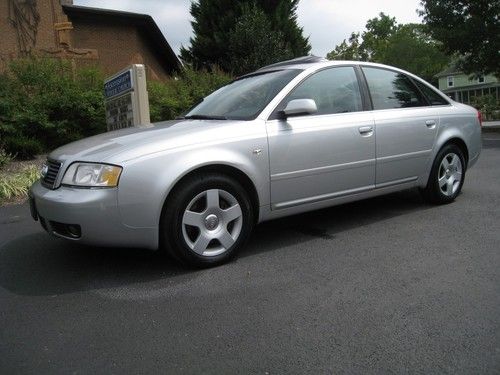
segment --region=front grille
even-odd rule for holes
[[[47,173],[45,175],[42,179],[42,185],[43,185],[48,188],[53,189],[55,188],[55,185],[57,178],[61,165],[61,163],[48,159],[47,158],[47,163],[46,163],[48,167]]]

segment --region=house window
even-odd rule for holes
[[[478,79],[478,83],[484,83],[485,81],[485,77],[483,76],[479,76]]]
[[[454,87],[454,77],[452,76],[448,76],[447,79],[447,86],[450,87]]]

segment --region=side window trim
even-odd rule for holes
[[[363,74],[364,81],[369,95],[372,110],[394,110],[409,109],[407,108],[395,108],[375,109],[373,104],[373,100],[363,68],[367,68],[374,69],[385,70],[397,74],[401,74],[408,79],[411,85],[415,90],[419,97],[419,99],[423,101],[426,105],[420,107],[427,107],[431,106],[429,102],[426,97],[425,97],[417,86],[413,81],[411,77],[401,72],[391,69],[387,67],[372,66],[363,64],[360,64],[359,66]],[[414,109],[418,107],[408,107]]]
[[[360,92],[362,107],[363,107],[361,111],[351,112],[352,113],[363,112],[369,109],[365,109],[365,98],[363,92],[363,88],[357,72],[358,65],[352,64],[347,65],[340,65],[328,66],[314,71],[310,74],[305,77],[300,81],[292,88],[289,91],[283,99],[277,104],[268,117],[267,121],[275,120],[279,119],[278,114],[278,108],[288,99],[295,89],[301,85],[305,81],[314,75],[325,70],[338,68],[349,67],[353,68],[359,88]],[[314,115],[306,115],[301,117],[323,116],[336,115],[334,114],[321,114],[317,115],[313,114]]]
[[[374,109],[372,100],[367,81],[361,65],[356,65],[355,70],[362,96],[363,106],[364,111],[370,111]]]
[[[429,107],[430,106],[449,106],[451,105],[448,100],[448,99],[444,97],[435,89],[425,82],[425,81],[421,80],[422,82],[417,81],[414,77],[409,77],[420,92],[427,102]],[[428,89],[432,91],[446,102],[446,104],[433,104],[426,94],[422,91],[417,83],[417,82],[428,87]]]

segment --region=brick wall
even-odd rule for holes
[[[28,43],[32,54],[36,55],[75,59],[76,66],[89,65],[97,66],[107,75],[113,74],[133,63],[141,63],[146,65],[148,79],[164,80],[168,77],[168,73],[160,62],[162,59],[158,56],[157,47],[153,47],[150,41],[138,26],[131,25],[117,19],[107,19],[87,17],[77,17],[70,20],[63,11],[61,4],[71,4],[72,0],[37,0],[35,9],[28,9],[32,26],[36,26],[36,32],[28,36],[36,36],[34,43]],[[20,0],[0,0],[0,71],[5,69],[6,64],[13,59],[27,55],[20,46],[18,29],[27,25],[16,26],[12,19],[16,19],[12,10],[13,4],[25,10]],[[60,45],[61,35],[55,29],[54,24],[68,21],[72,23],[73,30],[68,30],[67,37],[70,43],[69,49],[65,49]]]
[[[110,23],[84,19],[71,19],[74,29],[72,35],[73,44],[77,48],[86,48],[98,50],[98,64],[102,69],[106,75],[113,74],[133,63],[138,63],[145,64],[147,68],[148,79],[165,80],[167,76],[159,62],[147,40],[136,26],[131,26],[118,22]]]

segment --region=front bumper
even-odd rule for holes
[[[38,181],[31,187],[29,192],[32,215],[39,220],[45,230],[53,235],[85,244],[97,246],[122,247],[135,247],[153,249],[158,249],[158,227],[137,228],[124,225],[119,211],[117,189],[87,189],[66,187],[62,186],[55,190],[47,189]]]

